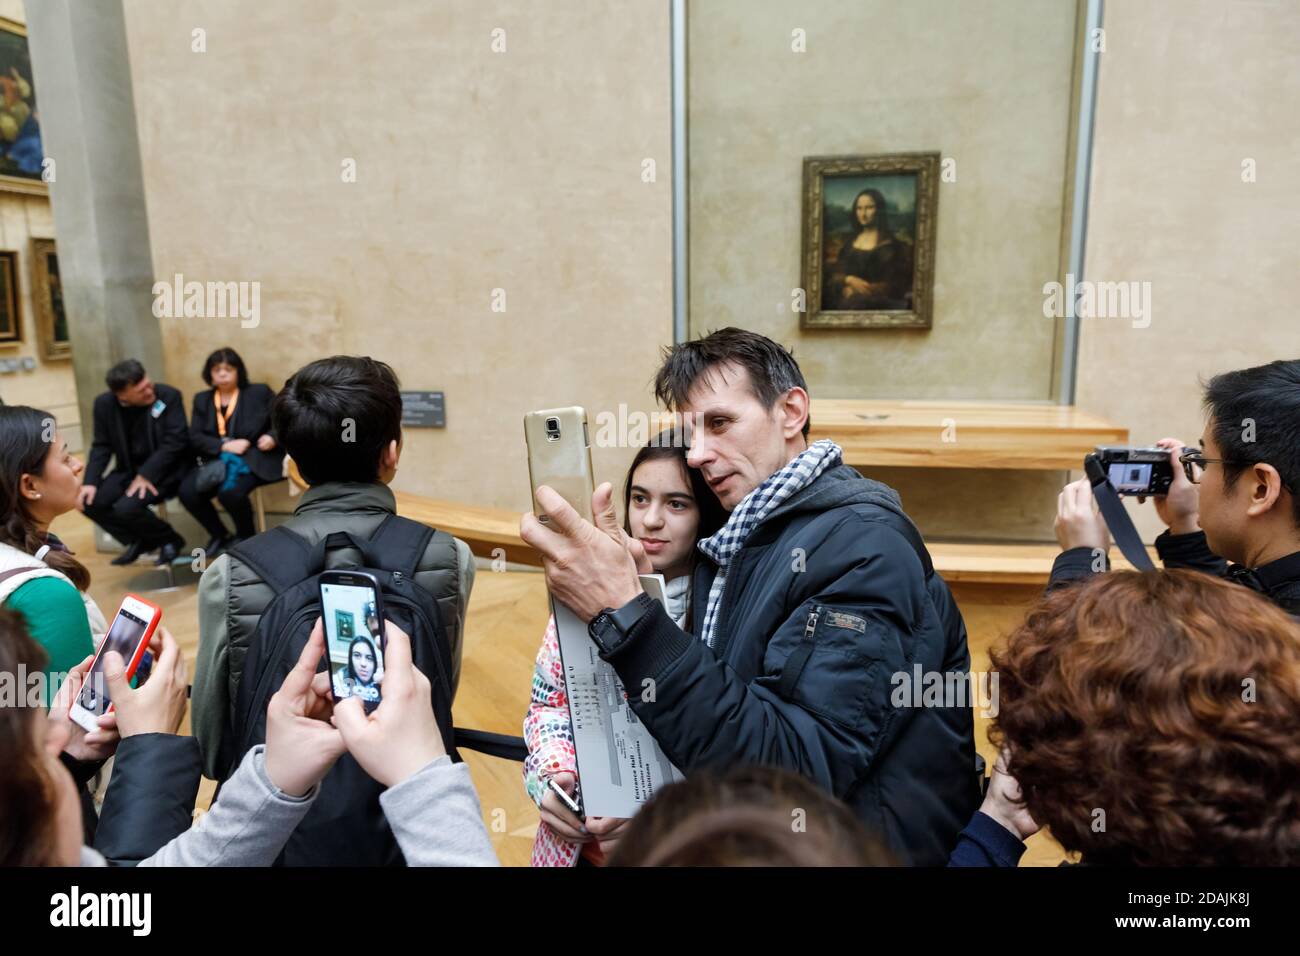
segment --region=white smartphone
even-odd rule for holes
[[[88,732],[98,730],[98,718],[112,710],[112,704],[103,675],[103,654],[109,650],[118,651],[126,665],[125,673],[128,680],[134,675],[142,657],[161,619],[161,608],[129,593],[124,599],[97,651],[80,691],[70,706],[69,717]]]

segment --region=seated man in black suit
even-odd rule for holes
[[[158,548],[158,565],[171,563],[185,543],[172,527],[149,510],[149,506],[176,495],[185,469],[188,428],[181,393],[172,386],[151,382],[139,360],[128,359],[112,367],[105,378],[109,391],[98,396],[93,405],[93,439],[78,505],[97,524],[127,546],[125,552],[111,562],[116,565],[132,564],[141,554]],[[105,474],[112,459],[113,470]]]

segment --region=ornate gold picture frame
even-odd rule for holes
[[[930,328],[932,324],[938,185],[940,154],[936,152],[847,157],[808,157],[803,164],[802,280],[807,302],[801,318],[801,328]]]
[[[48,196],[49,190],[43,176],[45,162],[26,27],[20,23],[0,16],[0,190]]]
[[[55,240],[43,238],[32,238],[30,247],[33,304],[40,354],[46,361],[70,358],[72,353]]]

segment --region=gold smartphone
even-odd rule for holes
[[[530,412],[523,418],[534,510],[538,509],[535,492],[540,485],[547,485],[556,491],[587,521],[593,521],[591,501],[594,490],[594,478],[586,413],[584,407],[573,406]],[[538,520],[545,523],[549,520],[545,514],[537,512]]]

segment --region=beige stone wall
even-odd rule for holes
[[[18,255],[16,279],[23,334],[21,343],[0,345],[0,358],[36,358],[36,369],[0,375],[0,398],[10,405],[31,405],[48,411],[56,417],[71,446],[75,449],[80,445],[79,417],[71,359],[45,361],[39,347],[32,289],[31,238],[55,238],[49,198],[0,190],[0,249],[16,251]],[[21,0],[1,0],[0,17],[21,23],[27,22]]]
[[[1008,0],[970,4],[943,1],[829,0],[810,5],[779,0],[691,4],[689,22],[690,66],[691,314],[695,329],[741,324],[794,345],[812,389],[825,397],[1049,399],[1054,324],[1042,318],[1042,283],[1057,277],[1075,29],[1074,4]],[[878,154],[932,150],[956,161],[956,182],[941,184],[938,202],[935,307],[932,330],[802,331],[790,306],[791,290],[800,285],[801,167],[804,156]],[[806,32],[806,53],[791,52],[793,29]]]
[[[529,498],[521,419],[528,409],[582,403],[593,416],[622,402],[645,404],[659,346],[671,341],[671,210],[668,4],[566,0],[540,8],[528,2],[359,4],[337,0],[126,0],[125,8],[155,271],[160,278],[261,282],[261,325],[246,329],[235,319],[162,319],[169,381],[191,394],[206,353],[224,344],[241,351],[256,378],[278,385],[301,363],[332,353],[367,353],[392,363],[407,388],[446,391],[447,429],[409,429],[397,487],[456,500],[524,510]],[[620,482],[630,451],[596,452],[597,474]],[[207,53],[192,53],[192,29],[205,28]],[[342,182],[342,162],[356,160],[356,183]],[[642,182],[643,159],[656,160],[655,182]],[[505,313],[491,310],[495,289],[505,289]],[[491,49],[496,28],[505,30],[505,53]]]
[[[1151,322],[1143,329],[1121,319],[1083,321],[1077,401],[1128,426],[1135,441],[1150,442],[1170,434],[1194,445],[1202,430],[1199,379],[1226,370],[1300,357],[1300,325],[1294,310],[1300,295],[1300,188],[1300,6],[1287,0],[1226,4],[1213,0],[1160,0],[1156,2],[1107,4],[1105,21],[1107,48],[1101,58],[1086,271],[1090,279],[1151,282]],[[1161,529],[1149,507],[1132,509],[1148,536]],[[1244,160],[1254,160],[1256,182],[1242,182]]]
[[[407,387],[447,391],[448,429],[410,432],[399,486],[449,498],[523,508],[527,491],[519,416],[542,404],[585,403],[594,415],[625,402],[644,408],[658,348],[671,338],[668,4],[555,1],[542,17],[526,2],[470,4],[125,0],[155,268],[160,277],[262,282],[262,325],[242,330],[236,320],[164,319],[169,380],[192,392],[203,355],[218,344],[240,348],[257,376],[277,385],[301,362],[331,352],[368,352],[393,363]],[[757,0],[690,5],[691,306],[694,331],[735,321],[793,344],[817,396],[1050,399],[1054,327],[1042,317],[1042,284],[1059,274],[1075,12],[1074,3],[827,0],[814,6]],[[1084,320],[1077,402],[1130,426],[1136,441],[1200,432],[1198,376],[1296,353],[1300,330],[1287,311],[1297,291],[1297,21],[1294,3],[1156,0],[1108,5],[1098,95],[1086,277],[1152,282],[1154,319],[1148,329],[1113,320]],[[776,310],[799,282],[800,162],[804,155],[888,152],[931,148],[957,160],[958,181],[940,187],[935,328],[929,332],[800,332],[795,314]],[[930,535],[1047,538],[1061,473],[882,471]],[[601,474],[618,479],[628,452],[597,451]],[[193,28],[206,29],[208,53],[190,52]],[[357,183],[340,182],[341,161],[357,159]],[[794,28],[806,30],[808,53],[789,51]],[[1258,182],[1241,182],[1242,160],[1255,159]],[[507,53],[492,53],[492,30],[506,30]],[[641,181],[643,159],[657,160],[656,182]],[[489,308],[496,288],[508,296],[504,315]]]
[[[691,322],[696,332],[733,324],[761,331],[793,347],[815,397],[1029,400],[1051,399],[1055,323],[1042,317],[1042,285],[1058,277],[1074,56],[1075,4],[1009,0],[959,4],[948,0],[821,0],[817,4],[751,0],[691,4],[689,21]],[[932,330],[802,331],[790,306],[791,290],[800,285],[802,159],[814,155],[867,155],[932,150],[956,161],[956,182],[941,184],[938,203],[934,326]],[[1034,538],[1051,534],[1041,515],[1053,505],[1063,474],[887,468],[871,474],[898,487],[910,511],[929,535]],[[806,53],[791,52],[794,29],[805,30]]]

